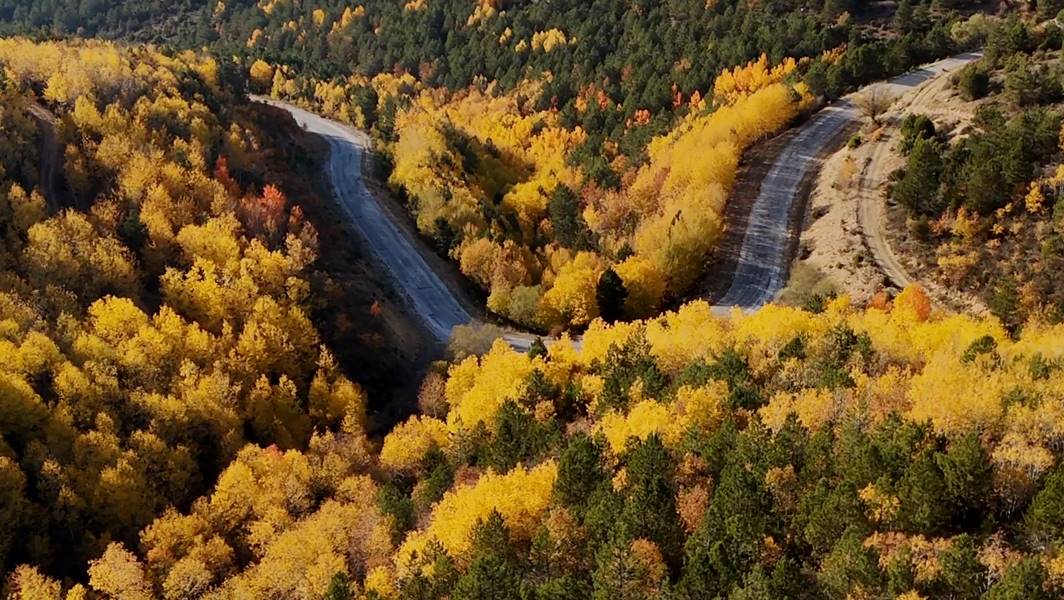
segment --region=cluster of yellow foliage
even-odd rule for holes
[[[439,198],[448,180],[466,189],[467,202],[484,202],[501,193],[503,205],[513,210],[520,220],[523,233],[531,237],[545,214],[548,197],[559,182],[574,187],[580,182],[580,173],[566,164],[565,155],[587,138],[582,129],[567,130],[559,126],[555,114],[529,111],[518,102],[519,98],[534,96],[535,88],[522,88],[501,96],[475,90],[445,99],[438,98],[436,93],[425,92],[419,95],[416,104],[401,113],[396,125],[400,133],[398,145],[395,149],[396,169],[392,180],[416,192],[422,203],[417,214],[419,227],[429,233],[437,218],[447,218],[459,231],[470,219],[450,219],[448,212],[453,202],[460,213],[479,212],[479,204],[468,206],[459,201]],[[462,161],[445,135],[444,126],[453,127],[459,133],[485,146],[476,156],[483,166],[474,173],[461,173]],[[431,167],[450,164],[453,173],[433,173],[428,172]],[[471,176],[470,182],[461,181],[464,175]]]
[[[566,163],[566,156],[587,139],[584,131],[561,128],[555,113],[530,110],[520,99],[536,96],[529,84],[502,96],[476,90],[453,95],[423,90],[395,120],[399,138],[391,150],[396,162],[391,181],[415,198],[418,228],[427,235],[440,234],[441,222],[462,241],[451,252],[465,274],[489,291],[489,308],[523,323],[543,328],[558,325],[584,326],[599,315],[594,289],[604,269],[614,267],[629,292],[624,309],[633,318],[653,314],[667,291],[683,292],[700,272],[707,253],[718,240],[723,226],[721,218],[742,151],[755,141],[785,126],[810,99],[803,88],[778,83],[796,67],[792,60],[770,69],[764,60],[722,76],[731,82],[732,104],[709,114],[692,113],[667,135],[652,140],[647,164],[626,176],[623,190],[589,195],[582,215],[607,253],[615,255],[628,246],[636,254],[615,265],[597,252],[569,250],[551,239],[554,226],[547,211],[552,193],[560,184],[578,191],[584,175]],[[484,217],[496,205],[516,221],[519,232],[506,232],[499,220]],[[542,36],[537,45],[546,51],[558,34]]]
[[[804,427],[814,430],[832,422],[835,412],[833,391],[819,389],[805,389],[796,393],[781,392],[766,406],[759,413],[766,425],[775,431],[781,430],[789,416],[793,414]]]
[[[269,63],[260,59],[253,62],[249,69],[249,77],[250,81],[257,91],[262,91],[270,89],[273,83],[275,70]]]
[[[491,424],[497,412],[507,400],[516,400],[524,390],[525,381],[532,370],[543,363],[543,358],[530,359],[527,355],[514,352],[504,341],[498,339],[489,353],[480,358],[472,355],[451,368],[446,388],[446,398],[451,407],[447,421],[451,430],[471,429],[480,423]]]
[[[593,321],[576,350],[566,338],[551,346],[547,356],[530,359],[500,343],[481,359],[472,357],[453,367],[447,385],[452,432],[492,419],[506,399],[519,399],[525,379],[534,370],[542,371],[555,386],[577,385],[594,415],[603,390],[602,376],[594,371],[613,347],[620,346],[633,335],[644,335],[655,360],[663,372],[676,374],[695,362],[711,360],[726,348],[739,348],[755,373],[765,376],[777,369],[779,352],[791,341],[801,337],[811,352],[827,352],[837,328],[846,327],[868,339],[883,365],[871,371],[852,371],[855,387],[832,390],[811,387],[776,393],[757,414],[770,429],[779,430],[791,414],[810,431],[830,426],[861,411],[880,421],[893,411],[917,423],[929,422],[943,436],[957,436],[973,431],[1022,436],[1027,442],[1022,452],[1002,442],[999,463],[1018,469],[1017,455],[1032,457],[1064,438],[1064,414],[1055,403],[1010,404],[1006,396],[1018,388],[1039,396],[1058,394],[1064,380],[1055,370],[1049,378],[1033,375],[1027,364],[1034,355],[1050,361],[1064,355],[1064,347],[1049,341],[1064,333],[1060,326],[1029,326],[1018,340],[1011,340],[997,320],[933,313],[925,293],[910,287],[885,308],[854,309],[845,297],[832,302],[823,314],[816,315],[792,308],[769,306],[751,315],[736,313],[728,318],[716,317],[704,302],[696,302],[648,321],[610,325]],[[615,451],[622,451],[628,439],[660,434],[667,444],[677,442],[690,427],[711,428],[721,419],[727,386],[717,382],[704,387],[682,387],[670,398],[647,397],[638,381],[628,392],[628,411],[606,410],[593,423],[594,430],[602,433]],[[994,355],[966,356],[974,341],[991,339]],[[800,362],[792,359],[776,377],[785,380],[802,375]],[[1046,471],[1048,464],[1024,466],[1033,476]]]
[[[197,503],[187,515],[170,510],[141,532],[144,564],[115,542],[89,568],[91,588],[115,598],[154,597],[147,574],[160,583],[166,598],[180,598],[192,593],[215,599],[278,596],[295,597],[322,597],[334,575],[356,560],[360,569],[380,568],[389,562],[392,551],[390,522],[375,506],[377,486],[370,478],[355,471],[366,467],[365,440],[360,432],[315,437],[306,453],[246,447],[220,476],[213,494]],[[238,548],[254,555],[249,566],[234,576]],[[322,503],[314,499],[324,492],[331,498]]]
[[[166,94],[179,97],[179,85],[186,74],[194,74],[218,93],[219,67],[213,58],[191,52],[170,56],[144,49],[120,49],[113,44],[89,41],[74,45],[52,42],[36,43],[17,38],[0,39],[0,61],[3,65],[5,76],[23,88],[31,83],[38,86],[43,85],[43,98],[51,102],[70,105],[78,98],[92,98],[105,103],[113,102],[121,96],[127,99],[150,95]]]
[[[705,115],[693,113],[667,135],[654,139],[648,147],[649,162],[637,171],[630,185],[620,192],[601,195],[587,206],[584,216],[591,228],[598,233],[603,247],[617,250],[630,243],[639,258],[647,259],[657,272],[645,280],[653,286],[664,279],[668,289],[678,292],[684,291],[701,271],[706,255],[718,240],[723,228],[722,216],[736,173],[741,152],[757,140],[780,129],[795,117],[809,98],[801,87],[796,89],[777,83],[740,98],[734,104]],[[633,285],[638,295],[648,298],[647,285]]]
[[[534,51],[541,51],[547,53],[551,52],[558,47],[566,45],[569,41],[565,33],[555,27],[549,30],[535,32],[531,39],[531,46]]]
[[[798,63],[792,58],[787,58],[776,66],[769,66],[767,54],[762,54],[758,60],[749,62],[745,65],[740,65],[731,70],[725,70],[714,80],[713,98],[715,103],[720,106],[733,104],[742,98],[771,85],[782,82],[797,69]]]
[[[268,15],[272,14],[277,7],[284,7],[289,4],[288,0],[259,0],[258,5],[259,9],[265,14]]]
[[[319,596],[356,546],[371,568],[391,556],[391,523],[375,510],[375,484],[364,475],[371,459],[363,430],[365,395],[322,346],[308,315],[308,267],[316,257],[316,234],[275,186],[245,193],[228,169],[263,175],[262,132],[219,86],[218,65],[211,58],[190,52],[175,56],[98,42],[48,43],[0,39],[0,64],[9,82],[2,114],[6,145],[17,143],[22,121],[16,118],[33,101],[54,112],[72,199],[48,198],[16,180],[24,160],[37,169],[36,149],[21,156],[6,151],[0,183],[0,213],[6,217],[0,249],[0,397],[0,475],[5,493],[0,515],[19,530],[0,535],[0,556],[8,557],[13,543],[29,561],[96,559],[89,570],[89,587],[104,597],[193,597],[217,587],[217,597]],[[222,472],[213,497],[195,505],[187,516],[163,512],[168,506],[188,506],[209,485],[204,472]],[[51,591],[53,584],[31,569],[21,569],[18,584]],[[113,540],[134,540],[141,530],[148,566]],[[76,544],[56,543],[47,532],[66,530]],[[233,578],[237,557],[254,556],[241,576]],[[270,449],[246,445],[253,440],[271,440]],[[87,590],[75,586],[66,597],[83,597]],[[318,507],[323,489],[334,500]],[[60,202],[90,206],[82,213]],[[215,114],[209,106],[232,106]]]
[[[925,583],[934,580],[941,571],[941,558],[953,545],[951,538],[936,538],[928,539],[922,535],[907,536],[898,532],[881,533],[877,532],[868,537],[864,542],[864,547],[874,550],[879,556],[879,565],[884,568],[900,560],[908,562],[912,569],[917,583]]]
[[[579,252],[571,259],[561,264],[557,271],[550,289],[544,293],[539,306],[540,323],[568,323],[576,325],[587,324],[598,315],[598,308],[595,292],[597,282],[605,267],[605,262],[596,254],[589,252]]]
[[[447,447],[449,436],[447,424],[437,419],[423,416],[415,416],[391,430],[385,438],[380,454],[380,462],[384,467],[400,472],[409,472],[416,468],[428,453],[435,448],[441,449]]]
[[[555,462],[547,461],[533,468],[518,467],[506,474],[484,473],[473,485],[459,487],[447,493],[433,509],[429,525],[423,530],[411,533],[397,551],[395,559],[398,572],[403,573],[422,566],[419,561],[431,541],[438,541],[449,554],[458,557],[469,549],[470,533],[479,522],[488,518],[496,510],[503,518],[514,540],[530,540],[538,525],[540,516],[548,506],[557,472]]]
[[[713,382],[703,387],[682,386],[676,393],[675,399],[669,404],[647,399],[637,401],[626,415],[615,411],[608,411],[596,425],[596,430],[602,433],[615,453],[621,454],[629,440],[633,438],[643,440],[653,434],[659,435],[668,446],[677,447],[685,433],[694,428],[705,430],[714,427],[723,415],[722,400],[727,394],[727,385],[721,382]],[[638,390],[632,395],[641,396]]]
[[[498,14],[500,8],[501,0],[478,0],[473,11],[467,21],[467,26],[472,26],[489,20]]]
[[[342,30],[347,28],[355,21],[364,17],[366,13],[365,7],[362,5],[358,5],[354,7],[346,6],[339,21],[334,24],[334,33],[338,30]]]
[[[418,199],[416,217],[419,230],[430,235],[438,232],[440,222],[462,235],[462,242],[452,250],[464,273],[490,292],[489,308],[530,324],[586,323],[597,315],[593,288],[604,266],[596,256],[573,253],[552,242],[532,252],[531,244],[548,230],[547,207],[551,195],[559,184],[576,189],[582,180],[581,173],[566,163],[565,156],[587,138],[583,130],[559,127],[557,114],[527,110],[517,99],[534,96],[535,90],[522,88],[503,96],[475,90],[443,100],[430,91],[420,94],[413,105],[399,114],[396,125],[400,136],[392,150],[396,162],[391,181]],[[485,220],[483,206],[492,205],[498,197],[501,209],[515,217],[519,230],[516,240],[494,241],[500,224]],[[465,146],[475,155],[477,165],[471,166],[457,144]],[[559,283],[563,286],[551,296],[548,289]]]

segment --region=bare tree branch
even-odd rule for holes
[[[879,117],[890,108],[893,103],[895,98],[884,84],[874,84],[856,96],[855,103],[865,117],[869,118],[873,124],[879,124]]]

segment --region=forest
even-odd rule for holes
[[[172,55],[96,42],[69,44],[0,39],[0,62],[3,66],[3,181],[2,311],[4,356],[0,456],[3,474],[5,530],[0,541],[0,563],[5,569],[25,561],[62,576],[77,574],[113,540],[132,539],[167,507],[190,506],[249,442],[285,449],[306,447],[319,428],[336,427],[336,436],[361,440],[366,398],[362,389],[343,375],[309,319],[309,270],[317,251],[316,231],[276,186],[259,181],[269,160],[252,119],[240,106],[241,77],[206,55]],[[60,163],[61,186],[42,181],[43,163]],[[53,149],[39,142],[49,128],[59,141]]]
[[[819,100],[981,41],[951,35],[963,6],[910,6],[907,19],[887,19],[887,36],[873,26],[884,18],[832,2],[791,11],[775,2],[746,8],[678,2],[648,5],[646,18],[633,19],[631,12],[580,3],[564,20],[539,14],[536,4],[476,9],[468,18],[448,15],[451,4],[442,5],[444,23],[467,23],[456,30],[497,48],[478,57],[512,56],[520,77],[493,65],[476,65],[477,77],[456,76],[466,55],[456,47],[430,63],[388,59],[392,72],[369,68],[328,80],[300,67],[301,59],[273,48],[290,43],[266,27],[253,29],[243,50],[257,57],[251,67],[252,85],[274,96],[304,103],[376,133],[379,171],[405,202],[423,234],[484,291],[490,311],[532,330],[582,329],[596,317],[640,319],[681,302],[704,273],[723,228],[722,215],[744,148],[776,133],[817,106]],[[342,48],[346,34],[361,43],[372,37],[356,33],[371,24],[379,41],[396,43],[379,31],[389,26],[388,12],[365,6],[351,12],[271,3],[267,21],[286,13],[289,29],[330,28],[328,48]],[[619,37],[565,30],[564,23],[581,22],[602,27],[617,13]],[[408,21],[438,9],[409,2],[401,12]],[[360,65],[380,65],[377,48]],[[309,38],[290,42],[311,53]],[[581,59],[592,47],[601,60]],[[403,32],[422,31],[422,26],[406,23]],[[697,160],[699,150],[713,159]],[[328,64],[326,53],[314,65]]]
[[[404,202],[422,234],[482,292],[489,310],[503,319],[540,332],[584,328],[595,318],[643,318],[683,302],[706,271],[723,228],[722,214],[745,147],[774,134],[815,107],[860,85],[977,44],[982,40],[951,35],[954,24],[983,3],[962,1],[902,2],[896,19],[889,9],[846,0],[773,0],[768,2],[679,0],[630,3],[617,0],[530,2],[504,0],[410,1],[229,1],[208,6],[178,5],[190,15],[173,23],[152,19],[149,3],[121,1],[107,11],[91,11],[75,0],[57,0],[53,11],[37,2],[0,1],[0,20],[14,31],[115,36],[187,46],[207,45],[219,54],[238,56],[249,70],[252,90],[299,103],[371,131],[377,143],[376,172]],[[713,160],[695,161],[694,147],[712,154]]]
[[[886,11],[847,0],[522,2],[415,0],[408,2],[122,2],[0,0],[0,21],[11,35],[0,39],[0,530],[0,594],[13,600],[288,599],[305,600],[922,599],[1045,600],[1064,597],[1064,329],[1050,310],[999,310],[982,317],[945,311],[917,285],[857,307],[845,294],[721,315],[704,300],[684,301],[721,233],[722,215],[744,151],[856,85],[963,48],[986,47],[985,60],[955,76],[959,94],[989,98],[964,137],[946,137],[930,119],[909,118],[892,195],[932,243],[978,245],[1029,226],[1048,257],[1056,246],[1061,133],[1059,39],[1023,19],[967,18],[970,2],[901,3]],[[373,167],[404,201],[419,230],[483,289],[489,310],[556,336],[519,353],[500,339],[488,351],[435,362],[419,384],[416,412],[381,432],[367,386],[376,304],[347,325],[357,333],[337,344],[320,271],[329,243],[306,215],[315,189],[285,144],[276,115],[248,103],[248,93],[265,93],[314,108],[372,132],[379,152]],[[1060,8],[1047,1],[1032,8],[1051,17]]]

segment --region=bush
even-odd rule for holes
[[[1005,204],[1009,199],[1023,190],[1034,176],[1036,168],[1057,152],[1057,143],[1061,120],[1060,114],[1054,111],[1037,108],[1024,111],[1003,122],[1003,116],[993,110],[977,112],[977,120],[986,131],[966,139],[957,149],[955,153],[963,163],[960,168],[961,184],[958,189],[963,190],[965,206],[983,215],[988,215]]]
[[[856,97],[855,103],[863,115],[869,119],[873,124],[877,124],[881,115],[888,110],[893,103],[894,97],[889,91],[887,87],[881,84],[874,84],[868,88]]]
[[[954,83],[963,98],[970,101],[982,98],[988,94],[990,81],[989,74],[986,69],[982,64],[977,62],[967,65],[955,76]]]
[[[813,62],[804,75],[803,80],[814,95],[819,96],[826,95],[828,88],[828,70],[827,65],[822,61],[818,60]]]
[[[575,250],[590,250],[595,246],[594,235],[589,229],[582,215],[580,201],[574,192],[568,187],[564,185],[558,185],[552,193],[548,206],[549,216],[554,227],[555,237],[562,246]]]
[[[944,207],[940,201],[939,186],[944,166],[943,151],[941,144],[937,140],[921,138],[917,138],[912,147],[903,175],[892,190],[893,198],[912,213],[920,215],[933,215],[939,213]]]
[[[456,326],[453,331],[448,346],[448,353],[455,361],[459,361],[469,356],[478,356],[488,353],[495,341],[507,333],[505,329],[493,324],[472,324]]]
[[[629,294],[622,280],[613,269],[607,269],[600,277],[596,289],[596,299],[601,317],[609,324],[623,317],[624,304]]]
[[[990,33],[987,40],[985,51],[985,55],[990,64],[999,65],[1001,60],[1020,52],[1032,50],[1033,44],[1032,37],[1025,23],[1019,19],[1016,15],[1012,15],[1005,21],[996,26]]]
[[[911,222],[910,229],[911,233],[918,239],[923,241],[930,240],[932,233],[932,231],[930,222],[926,215],[919,216]]]
[[[901,126],[902,139],[901,143],[900,150],[904,155],[909,155],[918,139],[930,140],[935,138],[937,132],[933,121],[925,115],[909,114],[903,120]]]
[[[1064,7],[1064,0],[1038,0],[1037,4],[1036,15],[1039,20],[1048,20],[1057,17]]]
[[[847,147],[850,149],[855,149],[861,146],[863,142],[862,136],[858,134],[854,134],[854,135],[850,137],[847,143]]]
[[[1022,314],[1019,294],[1014,280],[1009,277],[1001,277],[989,291],[986,300],[987,305],[993,315],[1000,319],[1003,324],[1012,332],[1017,331],[1024,318]]]
[[[1032,106],[1056,101],[1061,96],[1061,86],[1058,78],[1043,65],[1039,64],[1033,64],[1025,55],[1017,55],[1008,61],[1004,84],[1006,94],[1012,103],[1020,107]]]

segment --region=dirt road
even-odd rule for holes
[[[887,178],[878,168],[892,151],[891,145],[880,143],[874,149],[872,155],[862,171],[860,187],[858,191],[858,219],[865,242],[881,271],[899,288],[904,288],[915,281],[892,248],[887,238],[886,229],[887,220],[883,200],[883,191],[879,184]],[[969,53],[945,59],[894,80],[887,85],[889,93],[898,97],[896,104],[905,103],[910,106],[919,106],[920,96],[948,85],[948,79],[940,76],[949,74],[980,58],[982,53]]]
[[[730,286],[716,302],[718,306],[752,309],[771,302],[786,283],[800,228],[794,217],[804,204],[808,191],[804,184],[819,167],[821,157],[842,141],[839,136],[862,117],[855,103],[856,95],[851,95],[817,113],[798,130],[778,155],[761,182],[751,209]],[[979,54],[964,54],[935,62],[880,84],[891,97],[907,94],[925,82],[977,59]],[[889,247],[882,235],[874,236],[886,261],[890,262]],[[869,212],[868,219],[872,222],[881,222],[881,217]]]

